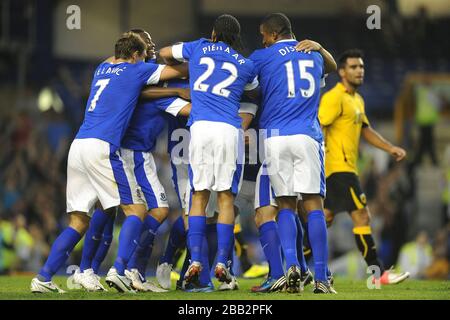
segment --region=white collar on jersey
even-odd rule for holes
[[[297,40],[292,38],[290,39],[283,39],[276,42],[277,43],[286,42],[295,41]]]

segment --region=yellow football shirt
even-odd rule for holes
[[[338,82],[334,88],[324,94],[321,100],[319,108],[319,120],[323,128],[325,146],[326,150],[325,161],[325,172],[327,177],[336,172],[351,172],[358,174],[357,168],[358,150],[360,135],[362,127],[370,125],[367,117],[365,113],[364,102],[362,98],[358,93],[350,94],[342,83]]]

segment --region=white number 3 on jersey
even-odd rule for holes
[[[89,107],[88,112],[92,112],[95,108],[98,100],[102,92],[106,87],[108,84],[110,80],[111,79],[101,79],[103,80],[98,80],[95,85],[95,87],[100,87],[93,98]]]

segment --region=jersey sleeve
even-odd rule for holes
[[[165,65],[163,65],[152,63],[142,63],[140,67],[140,70],[141,78],[146,85],[156,84],[159,82],[162,70],[164,69]]]
[[[258,78],[259,77],[255,76],[252,78],[254,79],[250,81],[252,82],[247,83],[245,86],[244,90],[246,91],[250,91],[256,89],[258,86],[259,85]]]
[[[174,116],[177,116],[181,109],[190,103],[190,102],[180,98],[176,98],[174,101],[165,108],[165,112],[166,112]]]
[[[177,116],[181,109],[190,103],[190,102],[187,101],[183,99],[175,97],[166,97],[168,98],[164,98],[158,99],[157,106],[158,109],[162,111],[170,114],[174,116]]]
[[[327,126],[332,124],[337,117],[343,112],[342,105],[342,96],[337,93],[333,91],[328,91],[330,92],[325,93],[322,98],[319,107],[319,114],[318,112],[320,124],[323,126]]]
[[[254,70],[255,74],[258,75],[260,71],[260,64],[262,52],[262,50],[256,50],[250,55],[249,59],[253,62]]]
[[[256,116],[257,111],[258,107],[256,104],[249,102],[241,102],[240,104],[239,113],[246,113],[251,114],[254,116]]]
[[[199,40],[195,41],[189,42],[184,42],[178,43],[172,46],[172,54],[174,58],[175,59],[181,62],[185,62],[189,60],[193,52],[195,47],[199,44]]]

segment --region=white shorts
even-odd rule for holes
[[[196,191],[208,190],[213,191],[223,191],[231,189],[237,190],[240,187],[232,185],[240,183],[239,179],[235,179],[236,164],[241,154],[243,160],[244,150],[243,136],[238,129],[231,125],[219,122],[203,121],[198,121],[193,124],[190,129],[191,137],[189,148],[189,157],[190,163],[189,175],[191,186]]]
[[[233,184],[231,190],[231,191],[236,197],[236,194],[240,194],[240,190],[243,185],[243,164],[236,164],[237,169],[234,174],[233,180]],[[216,212],[219,212],[218,207],[217,192],[211,191],[209,199],[206,209],[206,217],[211,218],[215,216]],[[185,215],[188,215],[191,207],[191,202],[193,191],[190,183],[185,183],[185,191],[183,195],[184,196],[183,201],[180,202],[184,205],[183,209],[185,209]],[[176,166],[176,171],[178,174],[183,170],[179,170],[179,166]],[[239,195],[236,198],[236,202],[238,201]],[[181,198],[181,194],[178,196]]]
[[[259,169],[255,186],[254,199],[254,206],[255,210],[261,207],[269,206],[269,205],[277,207],[277,205],[274,192],[270,182],[270,180],[265,163],[263,163]]]
[[[275,193],[276,197],[285,196],[297,196],[298,193],[311,194],[318,194],[325,198],[326,189],[325,184],[324,159],[324,148],[323,144],[306,135],[298,134],[300,135],[282,136],[276,136],[265,139],[265,160],[271,183]]]
[[[90,138],[88,139],[75,139],[72,143],[69,151],[67,173],[67,212],[79,211],[91,215],[93,211],[95,203],[99,200],[104,210],[123,204],[144,203],[140,197],[137,189],[134,177],[129,177],[126,173],[126,164],[122,159],[119,152],[116,147],[104,141],[97,139]]]
[[[129,149],[121,148],[120,151],[122,157],[126,164],[126,173],[130,181],[136,182],[136,185],[131,187],[138,190],[138,193],[145,202],[149,210],[156,208],[168,207],[168,202],[165,190],[158,177],[157,170],[153,156],[150,152],[146,152],[134,151]]]

